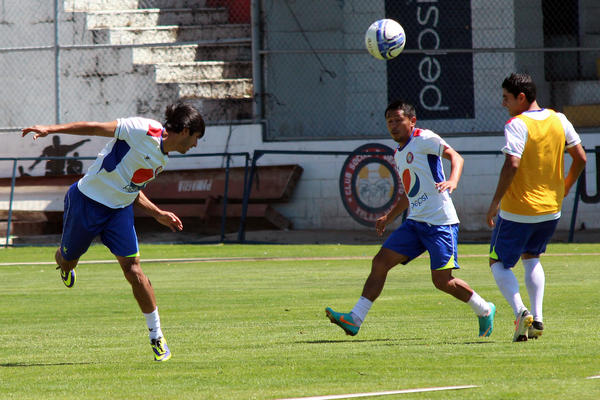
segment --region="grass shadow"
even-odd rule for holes
[[[440,344],[449,345],[462,345],[460,344],[467,345],[478,345],[489,344],[493,344],[496,342],[487,340],[489,341],[481,340],[483,341],[446,341],[440,342]]]
[[[46,363],[34,363],[16,362],[11,363],[0,363],[0,367],[10,368],[19,367],[41,367],[54,366],[77,365],[84,365],[95,364],[91,362],[68,362]]]
[[[352,343],[373,342],[390,342],[397,341],[397,339],[370,339],[372,340],[366,339],[362,340],[350,339],[342,339],[338,340],[316,340],[300,341],[296,341],[293,343],[302,344],[316,344],[339,343]]]
[[[294,344],[323,344],[346,343],[380,343],[385,346],[399,345],[403,342],[422,342],[421,345],[426,346],[432,345],[432,343],[425,340],[425,338],[410,338],[398,339],[400,338],[386,339],[364,339],[360,340],[354,339],[323,340],[317,340],[295,341]],[[496,343],[493,341],[460,341],[447,341],[437,342],[438,345],[483,345]],[[413,343],[413,345],[419,345],[419,343]]]

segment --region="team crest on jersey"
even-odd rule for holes
[[[410,164],[411,163],[413,162],[414,158],[414,156],[412,152],[408,152],[406,156],[406,162]]]
[[[375,143],[359,146],[345,161],[340,174],[340,194],[344,205],[349,214],[358,222],[367,226],[373,226],[376,220],[390,210],[397,201],[399,196],[403,192],[399,183],[400,179],[397,173],[393,156],[393,150],[387,146]]]

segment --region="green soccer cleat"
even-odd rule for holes
[[[74,285],[76,281],[76,273],[74,269],[65,273],[60,267],[55,268],[58,269],[60,273],[60,276],[64,284],[67,288],[72,288]]]
[[[493,328],[494,319],[496,311],[496,306],[492,302],[488,302],[491,309],[490,313],[486,316],[482,316],[478,317],[479,323],[479,337],[488,337],[492,334]]]
[[[161,338],[151,340],[151,345],[153,350],[154,356],[154,360],[159,362],[168,361],[171,357],[171,353],[167,345],[166,339],[163,337],[159,337]]]
[[[356,324],[351,314],[352,313],[339,313],[334,311],[328,306],[325,311],[327,316],[331,322],[337,325],[343,329],[347,335],[354,336],[359,332],[360,326]]]

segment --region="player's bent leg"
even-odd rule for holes
[[[409,261],[408,257],[386,248],[381,248],[377,255],[373,258],[371,272],[364,285],[361,298],[353,310],[362,315],[355,315],[354,312],[346,313],[340,313],[335,311],[329,307],[326,308],[326,315],[331,322],[342,328],[347,335],[354,336],[357,334],[371,304],[380,294],[383,289],[387,275],[390,269],[399,263],[405,263]],[[361,313],[359,310],[365,307],[359,307],[362,301],[369,302],[369,306]]]
[[[362,296],[373,302],[378,298],[382,291],[389,271],[398,264],[404,264],[409,261],[409,257],[386,248],[382,247],[373,259],[370,273],[364,285],[363,289]]]
[[[466,303],[471,298],[473,291],[466,282],[458,278],[452,277],[452,269],[444,269],[442,270],[432,270],[431,273],[432,281],[435,287],[440,290],[451,295],[460,300]]]
[[[134,296],[141,310],[144,315],[158,313],[157,309],[155,295],[150,281],[141,269],[139,256],[131,257],[125,257],[117,256],[125,277],[131,285]],[[160,336],[154,338],[151,336],[150,342],[155,361],[162,362],[169,360],[171,357],[171,352],[159,326],[158,331]]]
[[[493,331],[493,326],[496,310],[495,304],[487,302],[471,289],[469,285],[464,281],[458,278],[453,277],[451,268],[444,270],[431,270],[432,281],[437,289],[449,294],[462,301],[470,305],[478,317],[479,330],[478,337],[489,337]]]
[[[79,259],[71,260],[65,260],[59,247],[55,254],[55,260],[58,265],[56,269],[59,269],[61,279],[63,283],[67,288],[71,288],[75,285],[76,279],[76,273],[75,268],[77,265]]]
[[[139,256],[133,257],[125,257],[117,256],[117,259],[123,271],[125,277],[131,285],[134,296],[139,306],[143,313],[152,313],[156,308],[156,302],[154,292],[150,282],[146,275],[143,272],[141,268]]]

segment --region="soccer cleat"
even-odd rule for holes
[[[359,332],[360,326],[356,324],[351,314],[352,313],[339,313],[334,311],[328,306],[325,311],[327,316],[331,322],[337,325],[343,329],[347,335],[354,336]]]
[[[167,345],[166,339],[163,337],[156,339],[151,339],[151,345],[153,350],[154,356],[154,360],[160,362],[169,360],[171,357],[171,353]]]
[[[493,331],[493,327],[494,319],[496,311],[496,306],[492,302],[488,302],[491,310],[487,316],[482,316],[478,317],[479,323],[479,337],[489,337]]]
[[[65,273],[60,267],[55,268],[58,269],[60,273],[61,278],[64,284],[67,288],[72,288],[74,285],[76,281],[76,273],[74,269]]]
[[[543,334],[544,326],[542,322],[540,321],[533,321],[532,325],[528,328],[528,333],[527,335],[529,339],[537,339]]]
[[[515,322],[515,332],[513,338],[513,342],[518,342],[527,341],[527,337],[528,329],[532,326],[533,320],[533,316],[529,312],[529,311],[525,309],[521,313]]]

